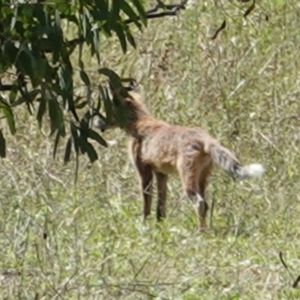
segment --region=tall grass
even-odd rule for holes
[[[246,19],[242,16],[251,3],[200,1],[191,1],[190,7],[176,17],[149,21],[148,27],[143,34],[136,32],[138,48],[123,55],[116,40],[102,40],[102,66],[110,67],[123,76],[132,76],[136,78],[152,114],[172,123],[202,127],[235,152],[243,163],[262,162],[267,170],[263,178],[235,183],[216,167],[208,189],[208,201],[210,205],[209,230],[203,235],[196,230],[197,218],[176,177],[170,180],[168,191],[168,218],[161,224],[157,224],[153,216],[144,224],[141,217],[141,200],[137,179],[128,158],[125,133],[118,129],[104,134],[110,144],[109,149],[99,148],[99,161],[90,166],[86,157],[81,158],[77,184],[74,185],[74,161],[64,166],[61,160],[65,145],[61,145],[55,161],[52,157],[53,141],[40,133],[34,120],[21,109],[16,112],[18,133],[7,140],[8,158],[1,160],[0,205],[0,299],[128,299],[300,299],[299,288],[292,288],[293,281],[299,274],[300,182],[299,161],[300,132],[299,128],[300,108],[298,98],[300,93],[298,56],[300,43],[299,31],[300,25],[298,0],[274,1],[260,1]],[[101,80],[97,74],[97,70],[87,51],[85,66],[91,65],[89,70],[95,84]],[[227,26],[214,41],[210,38],[225,18]],[[280,250],[289,266],[290,275],[279,259]]]

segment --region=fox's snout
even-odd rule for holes
[[[93,122],[93,126],[99,129],[103,132],[107,129],[107,125],[106,124],[103,120],[99,118],[100,119],[95,119]]]
[[[103,132],[109,129],[113,129],[117,127],[118,127],[118,125],[116,121],[107,121],[107,122],[100,118],[96,118],[98,119],[94,119],[93,124],[93,126],[101,130],[101,132]]]

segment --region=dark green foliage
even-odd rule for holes
[[[9,102],[3,98],[0,99],[0,112],[6,118],[11,134],[16,132],[12,107],[25,104],[30,114],[35,113],[39,126],[43,124],[44,116],[48,115],[50,119],[51,135],[55,135],[54,150],[53,155],[55,155],[60,138],[69,135],[66,148],[64,160],[66,162],[70,159],[71,149],[75,149],[76,155],[85,152],[93,163],[98,157],[93,145],[87,140],[91,139],[106,147],[106,143],[100,135],[89,128],[90,120],[94,115],[87,112],[81,120],[75,109],[85,109],[89,112],[99,109],[100,103],[103,99],[108,119],[113,111],[107,91],[102,88],[97,109],[91,106],[90,95],[92,86],[89,74],[85,71],[82,56],[82,51],[84,44],[88,47],[92,56],[100,63],[99,37],[102,33],[107,36],[117,35],[124,53],[127,49],[129,44],[135,48],[135,42],[128,24],[133,23],[141,30],[146,24],[146,16],[142,0],[79,0],[75,1],[55,0],[32,3],[21,3],[2,0],[0,4],[0,70],[1,74],[14,70],[17,79],[8,86],[0,85],[0,90],[9,91]],[[77,68],[79,71],[80,78],[87,87],[86,99],[79,99],[74,96],[74,87],[73,78]],[[64,28],[71,24],[74,29],[72,39],[68,40]],[[5,140],[1,131],[0,155],[5,157]],[[79,59],[74,63],[69,57],[77,47],[79,51]],[[71,122],[71,129],[69,133],[66,132],[66,122]],[[63,111],[70,112],[66,120]],[[107,69],[105,75],[111,75]],[[115,77],[119,80],[117,75],[113,73]]]

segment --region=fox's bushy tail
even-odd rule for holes
[[[230,176],[241,179],[246,179],[250,177],[257,177],[262,175],[264,171],[264,167],[260,164],[252,164],[244,166],[241,166],[234,154],[224,147],[219,144],[214,144],[209,147],[209,152],[211,157],[213,161],[222,167]]]

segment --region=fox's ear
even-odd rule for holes
[[[132,91],[128,91],[126,88],[122,88],[120,89],[116,89],[112,90],[112,93],[113,99],[116,99],[122,103],[128,103],[132,102],[133,98],[132,93]]]

